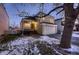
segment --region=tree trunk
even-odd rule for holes
[[[63,33],[61,38],[60,47],[65,48],[70,48],[71,47],[71,43],[72,33],[75,21],[76,17],[73,6],[73,4],[64,4],[65,17],[65,21]]]

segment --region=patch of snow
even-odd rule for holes
[[[39,37],[42,39],[39,40],[44,41],[45,41],[49,43],[49,44],[53,44],[52,43],[48,36],[43,36]]]
[[[72,33],[79,33],[79,31],[75,31]]]
[[[14,54],[19,55],[27,54],[25,55],[30,54],[32,54],[37,55],[38,53],[38,55],[42,53],[39,53],[39,50],[35,44],[34,47],[32,43],[37,40],[44,41],[48,42],[49,44],[56,43],[54,44],[59,44],[59,40],[54,38],[51,38],[47,36],[40,36],[40,38],[36,39],[35,38],[30,36],[31,37],[25,37],[19,38],[15,40],[8,43],[7,44],[8,48],[8,52],[7,50],[0,52],[0,55],[4,54],[3,55],[9,54],[10,55],[16,55]],[[29,50],[29,48],[30,48],[30,49]],[[28,51],[29,51],[29,52],[28,53]],[[57,51],[57,53],[58,53],[58,52]]]
[[[56,43],[54,44],[59,44],[60,41],[58,39],[47,37],[49,36],[40,36],[40,38],[36,39],[32,37],[29,37],[19,38],[16,40],[12,41],[9,43],[8,44],[12,46],[15,45],[17,45],[28,44],[28,42],[37,41],[35,40],[45,41],[49,43],[49,44]]]
[[[49,36],[41,36],[41,39],[40,40],[48,42],[50,44],[54,43],[55,44],[59,44],[60,41],[58,39],[47,37]]]
[[[72,37],[79,37],[79,34],[74,33],[73,32]]]
[[[10,52],[10,50],[8,54],[11,55],[21,55],[23,54],[16,49],[14,49],[14,50]]]
[[[41,54],[39,52],[39,48],[38,50],[37,45],[35,45],[32,51],[31,49],[31,52],[35,55]]]
[[[75,52],[79,53],[79,46],[73,45],[72,43],[71,48],[67,49],[63,49],[70,52]]]
[[[53,49],[57,54],[62,55],[62,54],[55,49],[53,47]]]
[[[5,54],[6,55],[10,52],[8,51],[2,51],[1,53],[0,51],[0,55],[4,55]]]
[[[10,42],[9,44],[12,46],[13,45],[17,45],[28,44],[28,42],[32,41],[30,40],[31,39],[32,39],[31,36],[30,39],[28,39],[30,38],[19,38],[16,40]]]

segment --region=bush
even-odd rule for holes
[[[14,34],[7,34],[7,36],[6,34],[1,42],[0,41],[1,44],[6,43],[13,40],[19,36],[20,35]]]

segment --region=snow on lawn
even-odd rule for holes
[[[21,55],[26,53],[27,55],[29,50],[28,48],[30,48],[28,47],[32,48],[32,43],[35,41],[39,41],[37,40],[41,41],[45,41],[49,43],[50,44],[54,43],[55,44],[59,44],[59,40],[54,38],[51,38],[47,36],[41,36],[38,38],[37,39],[33,37],[29,36],[30,37],[20,37],[17,39],[6,44],[3,44],[3,46],[6,45],[8,46],[8,50],[0,51],[0,55],[4,55],[2,54],[7,55],[5,54],[13,55],[11,54],[15,55],[14,54],[18,55],[22,54]],[[31,51],[30,49],[31,53],[36,54],[40,54],[38,49],[36,45],[34,45],[33,50],[31,48]]]
[[[2,51],[0,54],[1,55],[6,55],[10,52],[6,50],[7,51]]]
[[[45,41],[49,43],[50,44],[54,43],[55,44],[59,44],[61,42],[57,39],[48,37],[49,36],[43,36],[39,37],[42,39],[39,40],[44,41]]]
[[[33,38],[31,37],[29,38],[28,36],[27,38],[25,37],[23,38],[19,38],[16,40],[10,42],[11,46],[14,45],[19,45],[26,44],[31,40],[29,39],[33,40]]]
[[[68,51],[72,53],[73,52],[79,53],[79,46],[73,45],[72,43],[71,48],[67,49],[63,49],[67,51]]]
[[[79,37],[79,34],[72,34],[72,37]]]
[[[72,37],[79,37],[79,32],[73,32]]]
[[[44,41],[48,42],[50,44],[54,43],[55,44],[59,44],[60,41],[58,39],[47,37],[49,36],[40,36],[40,38],[36,39],[32,37],[29,37],[19,38],[16,40],[9,43],[12,45],[17,45],[26,44],[31,41],[38,41],[36,40]]]
[[[0,55],[9,55],[7,54],[12,55],[16,55],[14,54],[19,55],[24,55],[24,54],[28,55],[28,52],[31,56],[32,53],[36,55],[41,54],[40,52],[39,54],[39,50],[35,44],[34,46],[32,45],[34,41],[45,41],[49,43],[50,44],[54,43],[55,44],[59,44],[60,42],[60,40],[53,38],[51,38],[47,36],[40,36],[39,38],[35,38],[31,36],[28,37],[20,37],[17,39],[8,43],[9,44],[5,44],[2,46],[7,45],[8,45],[8,50],[0,51]],[[75,52],[79,53],[79,47],[75,45],[71,45],[71,48],[67,49],[63,49],[70,52]],[[29,53],[28,50],[29,52],[29,47],[30,48],[31,48]],[[33,46],[33,47],[32,48],[32,46]]]

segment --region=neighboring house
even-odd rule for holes
[[[79,31],[79,20],[77,18],[75,22],[74,29],[72,30]],[[78,27],[77,28],[77,26],[78,26]]]
[[[5,9],[3,4],[0,4],[0,35],[4,34],[6,30],[7,31],[9,28],[9,24],[8,26],[9,23],[8,22],[9,18]]]
[[[56,25],[54,20],[55,20],[53,16],[48,15],[48,16],[41,18],[35,17],[37,18],[31,17],[22,19],[21,24],[22,31],[24,29],[28,30],[32,30],[33,31],[34,30],[38,32],[40,34],[47,35],[52,34],[56,34],[57,32],[57,25]],[[45,13],[41,12],[37,13],[36,16],[42,17],[40,16],[45,15]]]
[[[6,32],[9,34],[18,34],[20,32],[20,28],[16,26],[17,27],[11,27],[10,25],[9,29],[10,30]]]
[[[79,14],[78,16],[75,23],[76,25],[76,30],[79,31]]]
[[[57,33],[61,33],[63,30],[63,28],[61,24],[62,20],[63,19],[57,19],[59,20],[55,20],[55,22],[57,25]]]
[[[58,32],[62,32],[64,27],[64,23],[65,19],[63,17],[62,19],[56,20],[55,21],[57,25],[57,28]],[[76,18],[75,24],[73,30],[77,31],[79,31],[79,30],[77,30],[76,24],[77,26],[79,24],[79,20],[77,19]]]

